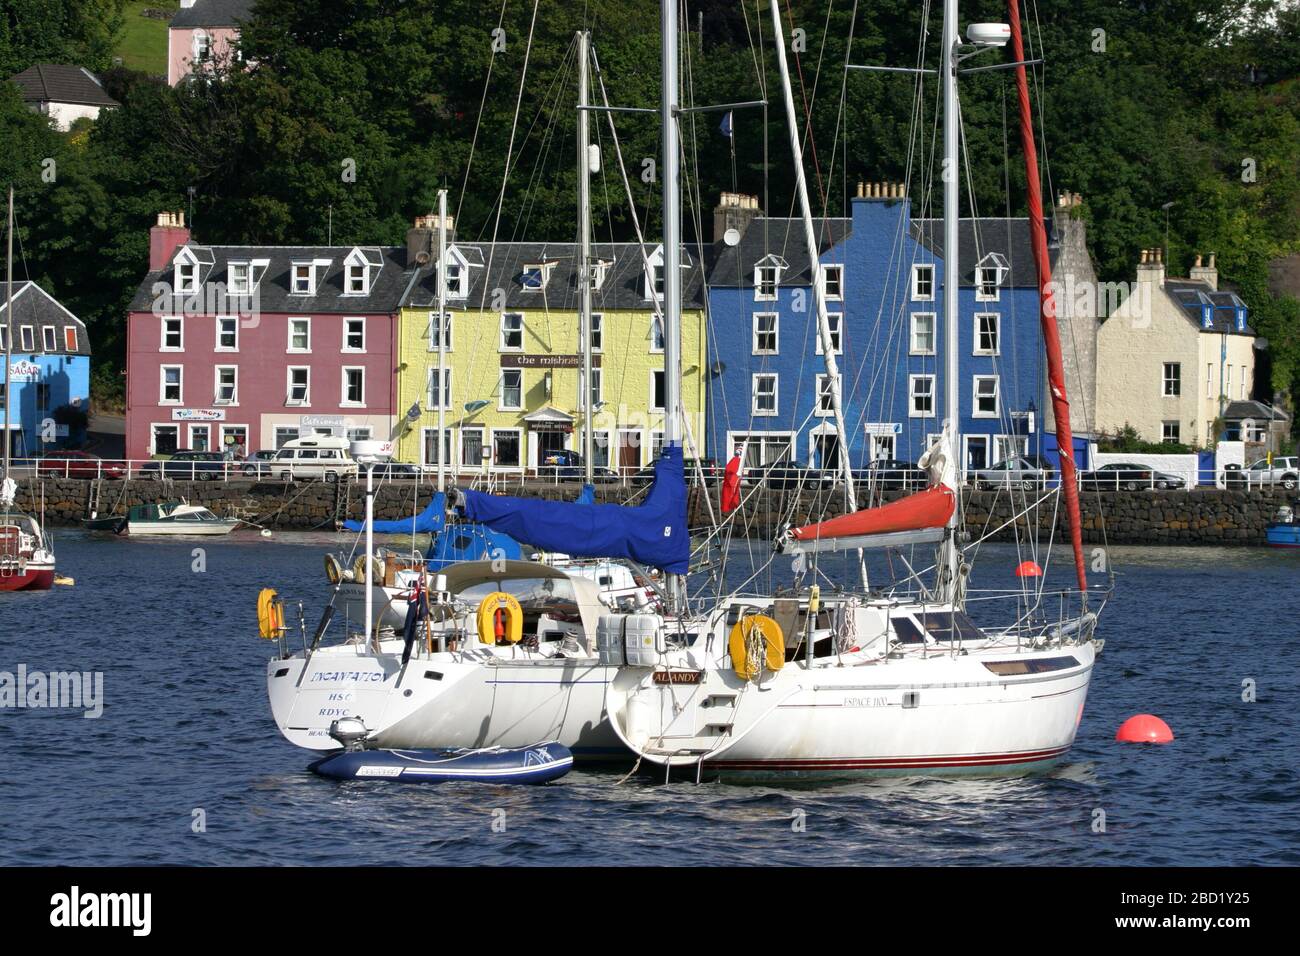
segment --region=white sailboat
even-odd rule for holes
[[[693,641],[660,631],[640,644],[609,647],[606,658],[627,660],[608,688],[607,707],[617,736],[646,762],[700,776],[755,779],[939,772],[1020,772],[1048,765],[1066,755],[1078,729],[1099,645],[1079,548],[1076,500],[1072,519],[1080,590],[1059,593],[1060,612],[1048,617],[1048,595],[1041,592],[1030,602],[1017,590],[1006,625],[982,629],[966,614],[968,566],[960,543],[957,494],[958,176],[944,176],[947,408],[943,436],[919,463],[930,472],[931,488],[898,502],[791,529],[779,542],[781,549],[814,557],[835,551],[937,545],[934,584],[926,587],[913,576],[907,587],[888,592],[839,590],[828,600],[807,580],[790,596],[732,594],[718,605]],[[957,170],[957,62],[960,55],[1004,43],[1008,32],[981,23],[971,30],[972,47],[959,48],[956,0],[945,0],[943,36],[944,150],[947,169]],[[772,0],[771,11],[796,170],[797,188],[814,275],[820,333],[826,343],[822,269],[815,245],[778,5]],[[1062,486],[1073,490],[1068,415],[1053,324],[1047,344],[1058,431],[1063,428]]]

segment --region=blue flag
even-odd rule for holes
[[[720,126],[721,133],[729,138],[733,136],[732,116],[732,112],[728,111],[724,116]]]

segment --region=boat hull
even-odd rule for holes
[[[568,749],[552,741],[523,748],[475,750],[368,750],[346,751],[323,758],[310,765],[309,769],[320,775],[342,780],[378,779],[420,783],[437,783],[459,781],[474,781],[498,784],[543,784],[565,776],[573,766],[573,756]]]
[[[29,564],[23,571],[5,569],[0,575],[0,592],[19,591],[30,591],[47,590],[53,587],[55,576],[55,568],[53,564],[36,566]]]
[[[1266,541],[1268,546],[1276,548],[1300,548],[1300,525],[1283,524],[1285,525],[1271,525],[1266,528]]]
[[[229,534],[238,526],[239,521],[222,521],[212,522],[142,522],[128,521],[125,530],[126,534],[134,536],[216,536]]]

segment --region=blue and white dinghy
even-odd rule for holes
[[[367,779],[383,779],[417,782],[477,781],[512,784],[543,784],[569,773],[573,763],[571,750],[557,742],[546,742],[527,747],[509,748],[495,747],[475,749],[422,749],[400,750],[350,748],[312,763],[309,769],[318,774],[340,780]]]

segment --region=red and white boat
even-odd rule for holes
[[[55,558],[51,545],[35,517],[19,512],[9,511],[0,514],[0,591],[47,590],[53,586],[55,578]]]

